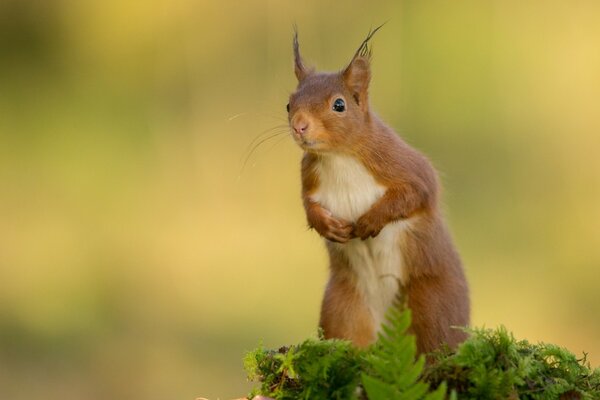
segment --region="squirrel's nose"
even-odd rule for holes
[[[308,127],[308,122],[304,121],[300,120],[302,121],[298,121],[293,124],[293,128],[297,134],[301,135],[305,133]]]

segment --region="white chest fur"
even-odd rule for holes
[[[359,161],[347,156],[329,155],[322,156],[316,168],[319,178],[319,190],[312,196],[314,200],[330,211],[336,216],[345,220],[354,222],[368,210],[385,192],[386,188],[378,184],[366,168]]]
[[[377,237],[364,240],[357,238],[343,244],[330,244],[337,250],[345,254],[357,279],[358,286],[371,312],[376,325],[379,328],[387,310],[393,303],[399,291],[398,281],[402,276],[402,262],[401,245],[402,235],[408,225],[408,220],[387,224]],[[356,222],[386,191],[385,187],[377,183],[367,169],[358,161],[350,157],[334,155],[322,156],[316,168],[319,178],[319,188],[311,198],[320,204],[334,215],[347,221]]]

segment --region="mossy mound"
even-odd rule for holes
[[[592,370],[586,360],[585,355],[579,359],[567,350],[553,344],[531,344],[524,340],[518,341],[502,327],[495,330],[474,330],[468,340],[459,347],[455,353],[441,352],[433,356],[434,360],[425,370],[423,376],[424,380],[435,385],[445,382],[459,393],[461,399],[494,399],[498,398],[531,399],[600,399],[600,369]]]
[[[364,399],[373,400],[404,399],[408,400],[456,398],[461,399],[600,399],[600,369],[592,369],[583,357],[579,359],[566,349],[550,344],[531,344],[524,340],[518,341],[504,328],[471,330],[469,338],[454,352],[443,350],[427,356],[427,366],[424,357],[416,358],[415,338],[406,333],[410,322],[410,311],[392,311],[377,343],[365,350],[357,350],[348,341],[336,340],[309,339],[300,344],[276,350],[266,350],[261,347],[247,354],[244,364],[250,379],[261,382],[249,397],[261,395],[278,399]]]

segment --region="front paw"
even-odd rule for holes
[[[360,238],[361,240],[365,240],[371,237],[376,237],[381,231],[385,225],[376,219],[370,218],[366,215],[359,218],[355,225],[353,232],[353,235]]]
[[[353,224],[339,218],[334,217],[329,211],[323,208],[319,208],[317,212],[312,215],[310,226],[316,230],[321,236],[333,242],[340,243],[345,243],[354,237],[352,233],[354,228]]]

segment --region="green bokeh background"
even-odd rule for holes
[[[320,299],[327,273],[325,251],[317,234],[306,229],[299,193],[299,150],[286,134],[258,146],[242,169],[250,142],[268,129],[286,123],[285,103],[295,85],[291,54],[292,24],[297,22],[304,59],[322,69],[337,70],[346,64],[370,27],[389,21],[375,37],[371,104],[411,144],[428,154],[442,175],[447,215],[471,282],[474,325],[493,327],[503,323],[519,337],[560,344],[579,354],[586,350],[594,366],[600,362],[600,1],[403,1],[371,3],[359,1],[136,1],[4,0],[0,3],[0,399],[25,399],[228,399],[244,395],[249,387],[241,366],[242,355],[262,341],[267,348],[293,343],[315,333]]]

